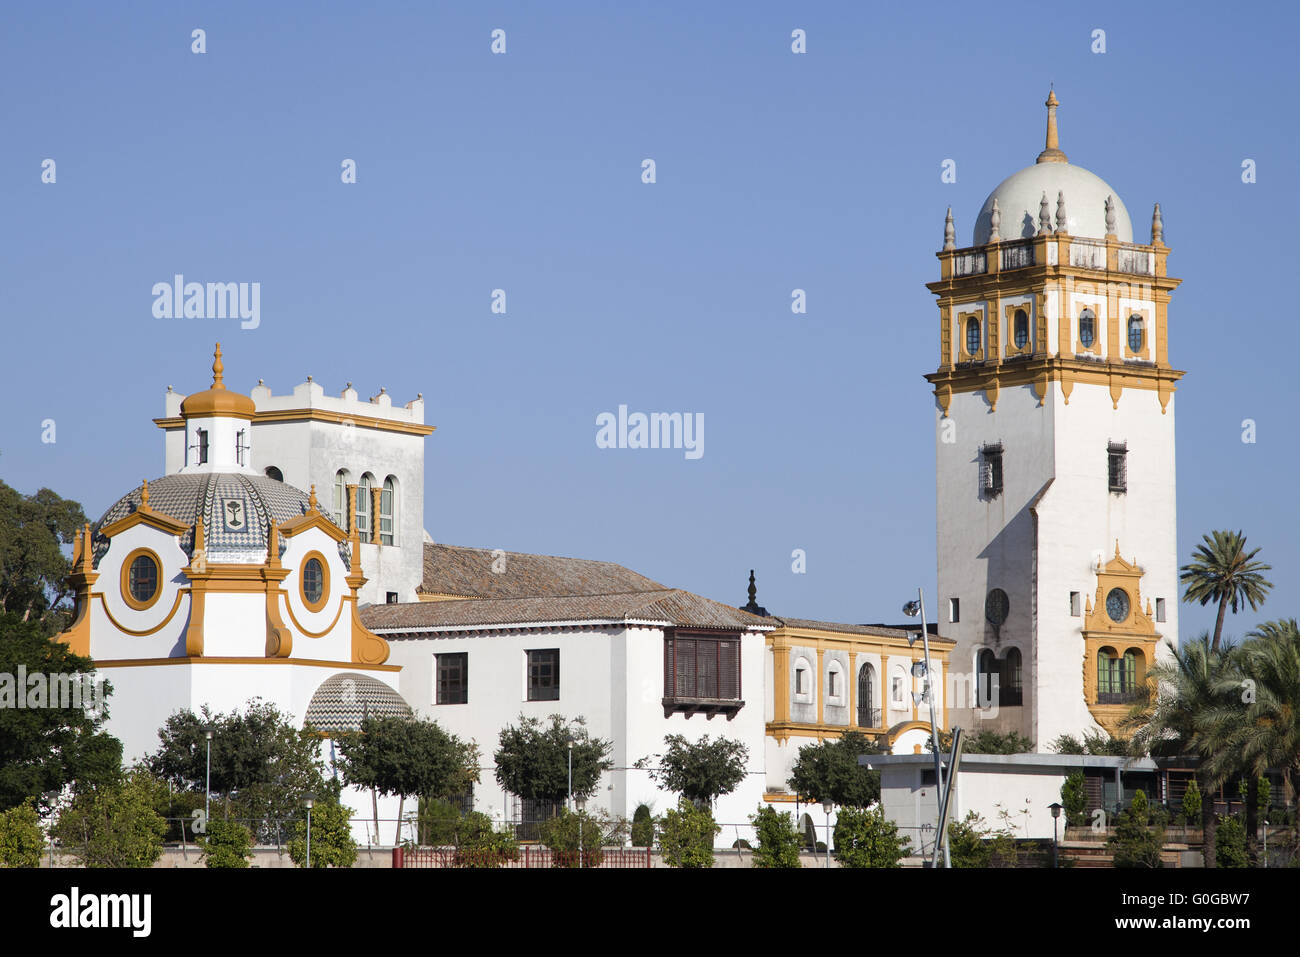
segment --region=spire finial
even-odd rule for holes
[[[211,388],[214,390],[225,390],[223,379],[224,366],[222,362],[222,353],[219,341],[215,347],[214,356],[214,360],[212,365],[213,381]]]
[[[147,510],[149,507],[149,497],[150,495],[147,480],[142,480],[141,500],[140,507],[141,510]]]
[[[1115,544],[1115,558],[1118,559],[1120,558],[1120,551],[1118,539],[1116,539]]]
[[[991,230],[989,238],[989,243],[1001,241],[1000,230],[1000,226],[1001,216],[998,199],[994,196],[990,217],[990,222]]]
[[[314,483],[312,483],[310,487],[309,498],[309,506],[313,511],[318,510],[318,501]]]
[[[1107,236],[1114,236],[1116,233],[1116,213],[1114,201],[1112,195],[1108,195],[1105,202],[1105,227]]]
[[[1068,234],[1068,216],[1063,191],[1058,191],[1058,196],[1056,214],[1056,232],[1059,234]]]
[[[1045,103],[1048,113],[1045,148],[1037,158],[1037,163],[1056,162],[1067,163],[1068,159],[1064,153],[1059,147],[1059,140],[1056,113],[1059,103],[1052,88]]]
[[[1040,201],[1039,224],[1038,235],[1045,235],[1052,233],[1052,223],[1049,200],[1044,190]]]
[[[1159,202],[1154,205],[1151,230],[1151,235],[1152,245],[1163,245],[1163,222]]]
[[[951,206],[947,209],[944,232],[944,242],[943,249],[948,250],[955,249],[955,229]]]
[[[749,602],[752,604],[756,603],[756,598],[757,590],[754,570],[751,568],[749,576],[748,593]]]

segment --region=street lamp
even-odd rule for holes
[[[921,617],[921,637],[923,642],[925,683],[922,698],[928,698],[929,704],[932,748],[934,759],[936,778],[936,798],[941,818],[943,809],[944,786],[935,705],[935,696],[932,686],[932,672],[928,639],[928,627],[925,614],[923,591],[918,587],[918,598],[905,603],[902,610],[907,617]],[[941,835],[945,869],[951,867],[947,833],[940,820],[941,834],[936,832],[936,842]],[[939,850],[936,845],[931,867],[936,866]],[[910,645],[914,644],[916,639],[909,634],[908,639]]]
[[[583,846],[582,814],[585,808],[586,799],[579,797],[575,803],[575,806],[578,813],[578,868],[582,870],[583,866],[584,847]]]
[[[311,834],[311,812],[317,796],[312,792],[308,792],[303,795],[303,799],[307,812],[306,858],[306,868],[310,869],[311,865],[310,856]]]
[[[1058,802],[1054,802],[1048,806],[1054,822],[1053,859],[1053,868],[1057,868],[1059,864],[1058,837],[1058,821],[1063,806]]]
[[[824,801],[822,805],[826,818],[826,860],[825,867],[829,869],[830,863],[830,850],[831,842],[830,815],[834,805],[829,799]]]
[[[214,735],[214,726],[208,725],[202,728],[205,736],[207,754],[206,765],[205,798],[204,826],[207,827],[207,823],[210,819],[210,780],[211,758],[211,745]]]

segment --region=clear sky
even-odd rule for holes
[[[751,566],[770,612],[845,621],[890,621],[919,584],[932,596],[936,572],[933,396],[922,376],[937,364],[938,312],[924,283],[937,277],[945,207],[953,206],[961,245],[987,193],[1042,149],[1045,93],[1056,84],[1063,150],[1116,187],[1144,241],[1154,201],[1162,204],[1172,274],[1185,279],[1170,305],[1170,361],[1187,372],[1177,395],[1179,554],[1184,562],[1204,531],[1242,528],[1272,566],[1273,599],[1227,624],[1231,634],[1297,611],[1294,401],[1299,332],[1286,304],[1293,293],[1298,200],[1294,7],[1208,4],[1017,4],[383,3],[7,4],[0,33],[3,122],[0,174],[4,412],[0,425],[0,478],[28,493],[44,485],[82,502],[91,518],[163,464],[162,393],[206,388],[213,341],[223,341],[227,383],[246,392],[262,377],[279,394],[312,375],[334,395],[350,380],[362,395],[426,396],[426,528],[440,542],[614,560],[671,585],[740,605]],[[153,317],[151,286],[178,273],[197,281],[261,282],[261,323]],[[705,452],[597,449],[595,417],[624,405],[633,411],[703,413]],[[1213,612],[1184,608],[1183,636],[1213,625]],[[807,290],[807,315],[791,314],[792,289]],[[491,313],[491,290],[506,290],[506,315]],[[791,53],[793,29],[806,30],[807,54]],[[491,31],[506,31],[506,54],[491,54]],[[357,183],[341,183],[342,160],[356,160]],[[191,53],[193,29],[206,30],[206,54]],[[957,162],[957,183],[940,182],[944,159]],[[806,550],[807,573],[792,573],[792,550]],[[41,183],[43,159],[56,160],[56,183]],[[1256,161],[1257,183],[1242,183],[1242,160]],[[1257,442],[1241,442],[1244,418],[1256,420]],[[657,183],[641,182],[645,158],[655,160]],[[41,442],[44,419],[56,420],[56,442]]]

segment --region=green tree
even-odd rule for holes
[[[620,845],[627,833],[626,819],[615,818],[598,811],[594,814],[584,810],[575,812],[564,809],[558,816],[543,823],[540,829],[541,842],[552,851],[551,862],[553,867],[575,868],[579,866],[579,857],[581,851],[581,867],[598,867],[603,859],[603,846]]]
[[[866,807],[876,802],[880,795],[880,774],[858,763],[859,755],[881,753],[881,748],[858,732],[847,732],[837,739],[827,739],[816,744],[801,747],[787,783],[793,791],[811,803],[822,803],[828,800],[839,807]]]
[[[654,819],[650,807],[644,803],[639,805],[634,812],[631,828],[631,842],[634,847],[650,847],[654,845],[655,831]]]
[[[503,789],[524,799],[558,802],[565,800],[569,793],[569,742],[572,735],[572,792],[575,798],[587,799],[596,789],[602,773],[614,767],[609,755],[612,750],[612,742],[591,737],[581,716],[569,723],[559,714],[550,716],[549,725],[544,726],[540,720],[522,715],[517,726],[508,726],[500,732],[500,745],[494,756],[496,780]]]
[[[239,822],[216,819],[208,823],[207,832],[200,844],[205,861],[205,866],[209,868],[247,868],[252,855],[252,832]]]
[[[1107,840],[1107,846],[1112,855],[1115,868],[1158,868],[1162,866],[1160,855],[1164,841],[1164,813],[1158,809],[1153,813],[1144,792],[1139,790],[1135,794],[1130,806],[1121,813],[1115,827],[1115,834]]]
[[[419,801],[417,812],[417,839],[419,844],[427,846],[447,846],[456,844],[463,817],[462,810],[446,800],[421,797]]]
[[[203,728],[210,725],[214,731],[211,743],[211,782],[213,796],[223,803],[223,817],[239,817],[266,822],[253,837],[273,840],[270,822],[294,820],[301,813],[304,795],[326,791],[325,769],[320,756],[320,736],[309,729],[297,727],[290,717],[265,700],[254,699],[242,713],[213,714],[205,707],[199,715],[191,711],[174,712],[159,732],[160,749],[147,759],[149,769],[179,790],[204,793],[208,748]]]
[[[1134,750],[1145,750],[1154,755],[1192,755],[1200,759],[1197,770],[1198,790],[1204,795],[1212,795],[1236,770],[1238,762],[1220,753],[1223,739],[1234,730],[1240,713],[1239,694],[1232,692],[1232,670],[1224,654],[1213,649],[1208,633],[1186,642],[1179,648],[1168,642],[1173,660],[1153,664],[1147,671],[1152,680],[1139,688],[1140,698],[1124,724],[1136,728],[1133,739]],[[1202,802],[1201,819],[1204,834],[1203,855],[1206,868],[1216,867],[1214,832],[1218,822],[1209,796]]]
[[[456,839],[456,851],[453,858],[454,865],[459,867],[492,868],[503,866],[506,862],[518,860],[520,854],[518,844],[512,832],[508,827],[500,830],[494,828],[491,818],[480,812],[472,812],[464,816],[457,830]]]
[[[948,824],[949,858],[953,869],[984,868],[991,864],[993,847],[987,839],[992,832],[980,815],[972,809],[962,821],[953,820]]]
[[[881,807],[877,806],[871,810],[848,807],[840,809],[834,831],[835,855],[841,866],[857,868],[897,868],[910,850],[910,839],[898,836],[898,827],[886,818]]]
[[[168,798],[166,785],[143,768],[135,768],[111,784],[88,789],[76,795],[71,803],[61,811],[52,834],[64,850],[74,856],[84,867],[149,868],[161,857],[165,821],[157,809],[165,806]]]
[[[340,804],[337,796],[331,795],[316,802],[311,810],[311,840],[310,851],[312,868],[338,867],[342,868],[351,867],[355,862],[357,855],[357,846],[352,836],[350,822],[353,812]],[[295,826],[295,835],[288,845],[291,860],[299,867],[306,867],[307,845],[307,821],[305,813]]]
[[[337,743],[342,757],[341,766],[348,785],[374,789],[385,795],[399,794],[398,823],[393,843],[400,843],[401,818],[406,798],[412,796],[446,798],[466,792],[478,779],[479,752],[476,744],[465,741],[441,728],[437,723],[423,719],[385,717],[364,719],[359,731],[338,736]]]
[[[683,797],[676,808],[667,812],[658,824],[660,836],[660,846],[664,861],[668,866],[684,868],[711,868],[714,861],[714,839],[721,829],[715,822],[710,812]]]
[[[718,796],[730,793],[745,779],[748,749],[740,742],[720,737],[712,742],[707,734],[692,744],[682,735],[667,735],[665,739],[665,752],[640,759],[633,766],[649,770],[651,778],[661,787],[711,809]]]
[[[23,495],[0,480],[0,612],[12,614],[20,621],[34,625],[42,637],[50,637],[65,629],[71,620],[73,591],[68,581],[70,564],[61,547],[70,544],[86,520],[81,506],[74,501],[62,498],[48,489],[42,489],[32,495]]]
[[[1218,613],[1210,650],[1218,652],[1226,613],[1229,607],[1235,615],[1246,603],[1255,611],[1263,602],[1272,585],[1261,573],[1271,569],[1270,565],[1253,560],[1259,549],[1246,552],[1246,539],[1242,532],[1216,531],[1203,536],[1203,542],[1195,549],[1191,562],[1180,569],[1180,583],[1187,586],[1183,598],[1187,603],[1198,602],[1203,606],[1213,602],[1218,603]]]
[[[1225,868],[1246,868],[1250,866],[1245,827],[1240,816],[1234,815],[1225,815],[1220,817],[1216,834],[1216,848],[1218,867]]]
[[[1087,825],[1085,778],[1081,771],[1076,771],[1071,773],[1061,787],[1061,802],[1064,808],[1067,826],[1079,827]]]
[[[82,789],[110,784],[121,775],[121,742],[102,730],[108,709],[98,711],[72,707],[17,708],[16,696],[28,691],[17,687],[16,675],[44,675],[51,688],[59,676],[69,676],[69,680],[85,683],[96,679],[92,660],[72,654],[66,645],[49,639],[38,621],[23,621],[19,614],[0,612],[0,812],[36,800],[41,809],[48,809],[42,795],[59,791],[70,784]],[[102,697],[105,702],[112,689],[106,682],[102,687]],[[100,696],[83,697],[83,704]]]
[[[777,812],[769,806],[760,806],[755,814],[750,816],[758,841],[758,846],[754,853],[753,866],[764,868],[801,868],[799,857],[801,837],[790,812]]]
[[[1195,778],[1191,778],[1184,792],[1181,803],[1181,809],[1184,823],[1188,825],[1195,825],[1200,819],[1202,808],[1202,797],[1200,789]]]
[[[0,813],[0,867],[17,868],[38,868],[44,847],[44,839],[39,817],[32,803],[25,804]]]

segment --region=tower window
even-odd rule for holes
[[[1003,465],[1002,460],[1003,446],[999,443],[994,445],[984,445],[981,451],[981,490],[986,497],[995,498],[1003,491]]]
[[[1070,591],[1070,615],[1073,617],[1079,617],[1081,614],[1081,596],[1079,591]]]
[[[960,608],[959,599],[955,597],[950,599],[949,618],[950,623],[956,623],[960,621]]]
[[[246,430],[241,429],[237,431],[235,442],[235,452],[237,465],[244,466],[244,453],[248,447],[244,440]]]
[[[1156,622],[1166,622],[1166,602],[1164,598],[1157,598],[1155,606],[1156,618]]]
[[[380,544],[391,545],[395,544],[394,527],[394,515],[396,491],[394,478],[390,475],[383,483],[380,499]]]
[[[1143,351],[1144,335],[1144,325],[1142,316],[1137,314],[1132,314],[1128,321],[1128,343],[1130,351],[1136,353]]]
[[[371,532],[372,502],[371,490],[374,483],[374,477],[369,473],[365,473],[360,480],[357,495],[356,519],[358,532],[363,541],[369,541]]]
[[[828,674],[828,696],[833,698],[838,696],[838,680],[839,673],[836,671],[830,671]]]
[[[966,350],[969,355],[974,356],[980,352],[981,342],[981,332],[978,318],[969,318],[966,323]]]
[[[1014,317],[1014,341],[1016,349],[1024,349],[1029,339],[1028,314],[1023,310],[1016,310]]]
[[[196,437],[197,445],[198,464],[206,464],[208,460],[208,431],[205,429],[198,429]]]
[[[795,694],[805,694],[805,670],[802,668],[797,668],[795,672]]]
[[[274,466],[269,466],[265,468],[264,472],[267,477],[277,481],[283,482],[283,475],[281,470]]]
[[[1127,488],[1127,477],[1126,460],[1127,452],[1126,443],[1108,443],[1108,478],[1109,490],[1112,492],[1125,493]]]
[[[1095,314],[1090,308],[1084,308],[1080,314],[1079,319],[1079,341],[1084,348],[1092,348],[1096,338],[1096,325]]]
[[[348,522],[348,505],[347,488],[350,473],[345,469],[340,469],[336,474],[334,482],[332,520],[337,527],[345,531],[349,531]]]

